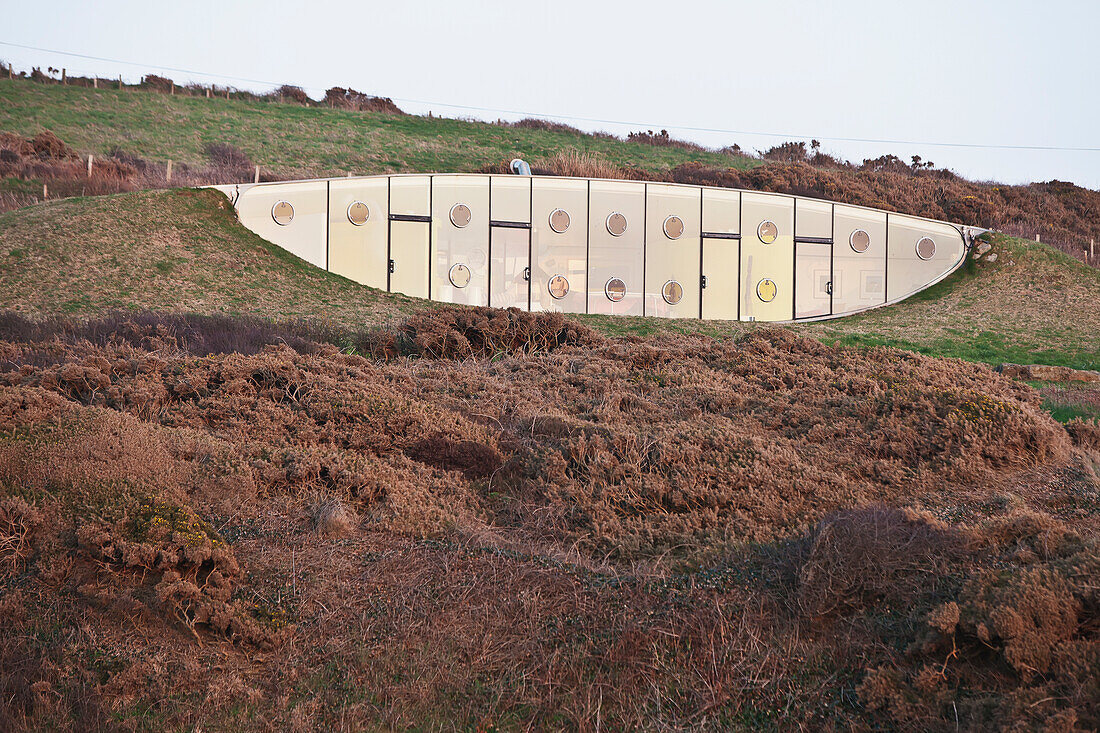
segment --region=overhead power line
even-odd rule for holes
[[[1033,151],[1100,152],[1100,147],[960,143],[852,137],[836,137],[675,125],[664,123],[641,122],[482,107],[393,96],[389,98],[399,102],[451,109],[583,122],[620,125],[626,127],[664,128],[680,131],[807,140],[817,139],[825,141],[930,147]],[[282,83],[152,64],[140,63],[0,41],[0,45],[23,49],[72,57],[157,70],[191,74],[231,81],[277,87]],[[303,87],[310,91],[325,91],[318,87]]]

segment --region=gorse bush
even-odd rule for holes
[[[981,366],[893,350],[834,348],[778,328],[760,328],[735,341],[691,336],[607,340],[562,315],[442,307],[384,331],[345,335],[317,325],[155,314],[123,314],[91,322],[0,318],[0,619],[0,723],[5,729],[66,728],[76,717],[94,727],[155,707],[169,723],[200,720],[212,727],[411,727],[431,719],[470,725],[511,718],[533,727],[726,729],[763,720],[812,728],[984,729],[1018,722],[1095,729],[1100,630],[1096,578],[1100,456],[1080,428],[1073,435],[1042,411],[1038,392]]]
[[[368,334],[359,344],[364,351],[378,356],[413,355],[449,359],[547,352],[562,346],[595,345],[603,340],[597,333],[559,313],[531,313],[512,308],[504,310],[481,307],[455,307],[428,311],[411,317],[395,332],[384,331]]]

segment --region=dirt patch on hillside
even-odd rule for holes
[[[1082,431],[1068,432],[1041,410],[1037,391],[979,366],[892,350],[831,348],[780,329],[760,329],[734,342],[695,337],[606,341],[565,318],[462,309],[411,319],[395,331],[417,351],[390,350],[377,359],[350,355],[323,340],[279,343],[240,353],[217,353],[200,334],[160,341],[154,316],[143,316],[144,332],[119,325],[117,337],[74,325],[38,331],[9,327],[0,346],[0,619],[14,632],[0,646],[5,676],[0,717],[7,727],[60,726],[77,714],[101,726],[151,705],[164,724],[243,728],[420,725],[427,721],[473,726],[726,728],[761,723],[831,728],[873,724],[951,726],[956,712],[972,727],[1055,718],[1085,728],[1097,722],[1095,661],[1100,653],[1095,576],[1100,456]],[[80,634],[51,638],[46,630],[75,626]]]

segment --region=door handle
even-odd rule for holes
[[[388,269],[391,274],[395,272],[395,260],[391,259],[390,258],[388,265]]]
[[[708,278],[706,275],[702,275],[701,278],[701,289],[706,289],[708,285]]]
[[[531,269],[529,266],[524,268],[523,275],[523,279],[526,281],[530,281],[531,277]]]
[[[827,294],[832,295],[833,291],[833,285],[832,281],[827,281],[825,289]]]

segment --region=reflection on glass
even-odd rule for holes
[[[923,260],[929,260],[936,254],[936,244],[930,237],[923,237],[916,243],[916,254]]]
[[[758,227],[758,238],[765,244],[771,244],[778,238],[778,228],[776,224],[769,220],[764,220]]]
[[[550,212],[549,220],[549,224],[552,230],[557,233],[563,233],[568,230],[571,220],[570,215],[564,209],[558,208]]]
[[[854,252],[861,253],[865,252],[869,248],[870,242],[870,236],[864,229],[856,229],[851,234],[849,239],[851,248]]]
[[[449,271],[449,278],[452,284],[458,288],[465,288],[471,282],[471,273],[469,269],[466,265],[460,263],[452,266]]]
[[[684,229],[684,222],[677,216],[673,215],[666,218],[663,225],[663,229],[665,234],[669,239],[674,240],[678,239],[683,235]]]
[[[614,236],[620,236],[626,232],[627,228],[627,219],[622,213],[614,212],[607,217],[606,226],[609,233]]]
[[[461,228],[465,227],[470,223],[472,216],[471,212],[468,206],[460,203],[453,206],[450,211],[450,219],[454,226]]]
[[[627,290],[625,283],[621,278],[610,278],[605,285],[605,294],[608,299],[613,302],[619,302],[625,297]]]
[[[282,226],[286,226],[293,220],[294,214],[294,210],[291,204],[285,200],[281,200],[274,204],[272,211],[272,216],[275,222]]]
[[[551,296],[556,299],[562,299],[569,293],[569,283],[566,277],[559,275],[555,275],[548,281],[548,289]]]

